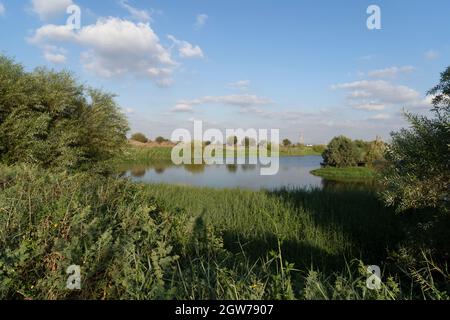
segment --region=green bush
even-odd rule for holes
[[[287,147],[292,145],[292,142],[288,139],[284,139],[282,143],[283,145],[283,146]]]
[[[344,136],[340,136],[332,139],[323,154],[324,164],[325,166],[340,167],[348,167],[357,166],[358,162],[359,153],[358,155],[358,149],[351,139]]]
[[[0,219],[0,299],[63,299],[68,298],[91,299],[144,299],[169,298],[170,291],[167,287],[166,274],[173,272],[178,257],[172,252],[179,224],[176,216],[171,216],[160,210],[156,204],[146,197],[142,187],[120,180],[82,173],[73,175],[53,174],[34,168],[19,166],[14,168],[0,168],[0,206],[3,212]],[[82,291],[66,290],[67,268],[71,265],[81,266]]]
[[[322,145],[314,145],[312,148],[314,152],[318,153],[323,154],[323,153],[326,149],[326,146]]]
[[[168,141],[168,140],[161,136],[158,137],[154,140],[159,144],[161,144],[167,141]]]
[[[48,168],[55,167],[74,170],[89,168],[112,158],[125,144],[128,127],[126,120],[113,99],[113,95],[80,85],[70,73],[64,72],[55,72],[40,68],[27,73],[22,66],[4,56],[0,56],[0,160],[10,164],[19,162],[36,164]]]
[[[442,212],[449,213],[450,203],[449,187],[450,183],[450,66],[441,75],[441,82],[428,93],[434,96],[433,103],[433,118],[405,113],[411,127],[392,134],[392,142],[388,149],[386,156],[390,166],[386,170],[384,179],[386,190],[383,195],[388,205],[395,205],[400,212],[408,209],[427,208],[438,208]]]
[[[148,141],[148,139],[144,134],[140,133],[136,133],[131,136],[131,140],[132,140],[143,143],[147,143]]]

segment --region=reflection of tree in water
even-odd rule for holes
[[[155,167],[154,170],[156,174],[163,174],[165,171],[166,167]]]
[[[195,174],[198,173],[203,173],[205,170],[206,165],[204,164],[193,164],[189,165],[184,165],[184,168],[188,171]]]
[[[144,176],[146,172],[146,168],[144,167],[133,167],[130,171],[132,176],[137,178],[142,177]]]
[[[379,190],[380,186],[375,180],[359,181],[338,181],[332,180],[322,179],[322,186],[324,190],[336,191],[357,190],[361,191],[365,191],[369,190],[374,191]]]
[[[244,172],[245,171],[255,170],[258,167],[255,165],[249,164],[245,164],[241,166]]]
[[[228,172],[232,173],[236,173],[238,169],[238,166],[235,164],[228,164],[230,165],[226,165]]]

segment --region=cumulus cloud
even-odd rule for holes
[[[206,14],[198,14],[196,17],[195,27],[196,29],[200,29],[204,27],[207,21],[208,17]]]
[[[137,21],[144,22],[149,22],[151,19],[151,14],[148,12],[150,11],[138,9],[130,5],[127,0],[119,0],[118,2],[120,6],[126,10],[130,14],[132,19]]]
[[[394,78],[399,75],[413,72],[416,69],[412,66],[404,66],[400,67],[394,66],[388,68],[376,70],[372,71],[368,73],[369,77],[376,78]]]
[[[406,86],[400,85],[395,85],[383,80],[372,81],[366,80],[352,82],[334,85],[331,87],[335,90],[342,89],[347,91],[347,99],[350,100],[353,106],[360,106],[359,109],[365,109],[361,107],[368,104],[374,106],[371,110],[381,110],[381,105],[403,104],[407,105],[415,103],[420,99],[420,94],[416,91]],[[366,110],[371,108],[367,107]]]
[[[438,59],[440,57],[440,53],[438,51],[434,50],[431,49],[424,53],[424,56],[426,60],[430,60],[429,61]]]
[[[2,5],[4,4],[0,2],[0,16],[4,15],[4,14],[6,10],[4,5]]]
[[[251,83],[249,80],[241,80],[236,82],[230,83],[227,85],[229,88],[243,90],[247,90]]]
[[[171,40],[178,49],[178,52],[181,58],[204,58],[204,55],[202,50],[199,46],[195,46],[186,41],[183,41],[179,40],[172,35],[168,35],[168,39]]]
[[[136,23],[118,18],[111,17],[99,19],[95,24],[85,26],[77,31],[72,30],[66,26],[46,25],[36,30],[33,37],[28,40],[37,45],[49,44],[57,42],[69,42],[78,44],[86,48],[81,57],[85,69],[103,77],[111,77],[129,75],[152,78],[157,84],[164,86],[170,85],[172,81],[171,76],[177,64],[171,57],[170,51],[161,44],[159,38],[148,23]]]
[[[67,51],[64,49],[59,47],[47,45],[46,47],[45,45],[43,49],[44,53],[44,58],[49,62],[55,64],[61,64],[65,63],[67,59],[66,56]]]
[[[178,101],[177,105],[171,111],[178,112],[191,112],[194,106],[215,104],[216,105],[223,105],[239,107],[244,108],[248,108],[256,106],[268,105],[273,104],[272,100],[254,95],[244,94],[246,95],[237,95],[215,96],[207,96],[196,99],[190,100],[182,100]]]
[[[53,17],[66,12],[67,8],[71,5],[74,4],[72,0],[31,0],[32,11],[39,16],[40,20],[47,20]]]

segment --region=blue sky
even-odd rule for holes
[[[416,1],[380,1],[348,0],[334,1],[214,0],[122,0],[100,1],[70,0],[0,0],[0,50],[30,68],[42,65],[58,70],[69,69],[83,82],[116,93],[118,102],[127,114],[133,131],[141,131],[153,138],[159,135],[169,136],[177,128],[192,129],[192,120],[203,120],[206,127],[224,128],[279,128],[282,136],[298,142],[301,132],[307,143],[326,143],[335,135],[345,134],[353,138],[374,139],[377,134],[388,140],[390,132],[406,125],[401,113],[403,108],[418,113],[425,113],[431,108],[425,94],[439,80],[439,74],[449,65],[450,49],[450,2],[446,0]],[[81,9],[81,29],[73,30],[66,27],[66,8],[73,3]],[[381,30],[369,30],[365,22],[369,16],[366,11],[372,3],[381,8]]]

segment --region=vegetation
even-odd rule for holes
[[[288,139],[284,139],[282,143],[284,145],[282,146],[288,147],[292,145],[292,142]]]
[[[350,167],[344,168],[326,167],[310,171],[314,175],[319,176],[329,180],[341,180],[345,181],[356,180],[354,181],[373,179],[377,177],[377,172],[373,168],[365,167]]]
[[[337,168],[346,167],[352,167],[357,165],[358,152],[355,144],[348,138],[343,136],[339,136],[332,139],[327,148],[323,154],[324,164],[326,166],[339,167]]]
[[[46,168],[58,168],[71,170],[90,169],[94,167],[103,170],[106,161],[117,155],[126,142],[126,134],[128,127],[125,117],[120,112],[113,99],[113,95],[80,85],[72,75],[66,72],[55,72],[40,68],[30,72],[26,72],[23,66],[4,56],[0,56],[0,161],[10,164],[19,162],[39,165]]]
[[[168,142],[169,140],[163,137],[159,136],[154,140],[159,144],[161,144],[165,142]]]
[[[136,133],[131,136],[131,140],[132,140],[143,143],[147,143],[149,140],[144,134],[140,133]]]
[[[0,299],[450,299],[450,273],[448,267],[450,248],[448,203],[449,153],[449,70],[443,73],[441,83],[433,90],[435,119],[408,115],[413,127],[393,135],[393,144],[388,149],[384,202],[373,189],[335,188],[326,185],[320,190],[285,189],[276,191],[219,190],[162,185],[142,185],[89,169],[103,168],[113,154],[117,154],[116,162],[170,158],[171,148],[128,148],[121,154],[127,126],[111,95],[78,85],[70,74],[38,69],[30,73],[9,59],[2,57],[0,63],[0,240]],[[370,144],[339,137],[332,140],[324,154],[325,162],[334,167],[321,170],[369,174],[368,168],[341,168],[379,157],[384,144],[378,142]],[[381,290],[369,290],[366,286],[368,264],[377,264],[383,269]],[[69,265],[81,265],[82,289],[78,291],[66,290]],[[287,147],[288,152],[316,152],[317,148]],[[409,214],[395,215],[395,208]]]
[[[384,161],[384,153],[386,148],[384,142],[377,138],[377,140],[371,142],[367,142],[360,140],[353,141],[345,136],[340,136],[332,139],[323,153],[323,158],[324,160],[323,165],[327,167],[335,167],[339,168],[352,167],[360,165],[369,166],[373,166],[375,163]]]
[[[443,214],[450,214],[450,200],[449,191],[450,181],[450,67],[442,73],[440,83],[428,93],[433,96],[434,114],[433,119],[408,113],[405,114],[410,124],[410,128],[402,130],[392,135],[392,143],[389,147],[387,155],[390,165],[386,171],[384,180],[386,188],[384,198],[389,205],[395,205],[399,212],[415,208],[438,208]]]
[[[404,248],[389,256],[385,248],[393,251],[417,235],[409,233],[410,219],[404,216],[396,216],[371,194],[363,191],[283,190],[277,192],[200,189],[160,185],[141,185],[122,180],[90,174],[51,173],[38,168],[23,166],[0,167],[0,208],[0,244],[3,249],[0,253],[0,298],[6,299],[283,299],[447,299],[450,273],[424,250],[420,260],[414,260]],[[367,275],[364,265],[373,262],[384,266],[382,291],[369,290],[365,287]],[[73,264],[80,264],[82,272],[82,291],[66,290],[67,267]]]

